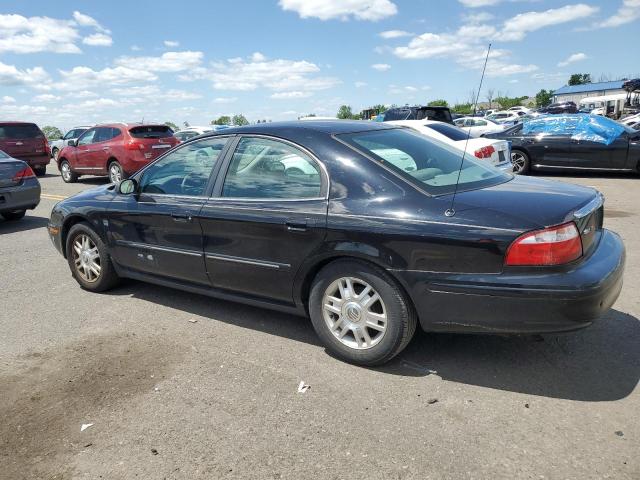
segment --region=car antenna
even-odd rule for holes
[[[471,134],[471,129],[469,128],[467,135],[463,152],[461,159],[454,191],[452,198],[451,203],[448,209],[444,211],[446,217],[452,217],[455,215],[455,211],[454,204],[457,191],[466,153],[468,144]],[[482,86],[487,64],[491,48],[491,43],[489,43],[480,81],[480,84],[476,96],[473,107],[473,115],[475,116],[480,93]]]

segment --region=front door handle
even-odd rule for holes
[[[184,212],[186,213],[171,213],[171,216],[174,221],[179,222],[190,222],[192,221],[192,217],[190,213],[188,212]]]
[[[307,220],[293,220],[291,221],[287,221],[286,224],[287,230],[291,232],[306,232],[308,227],[308,225]]]

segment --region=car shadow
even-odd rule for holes
[[[108,177],[104,176],[104,177],[99,176],[97,177],[80,177],[77,181],[77,183],[81,184],[94,185],[101,185],[110,183],[110,181]]]
[[[603,318],[587,329],[565,334],[537,336],[503,336],[424,333],[420,330],[405,351],[389,363],[373,370],[399,376],[419,376],[436,375],[447,381],[539,396],[591,402],[619,400],[626,397],[635,389],[640,377],[640,321],[631,315],[612,309]],[[320,345],[309,319],[239,304],[143,283],[130,281],[109,294],[134,297],[213,320],[314,345]]]
[[[12,233],[46,227],[48,223],[48,217],[32,216],[27,213],[27,215],[21,219],[9,221],[5,220],[0,216],[0,235]]]

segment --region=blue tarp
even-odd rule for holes
[[[620,136],[625,131],[624,126],[615,121],[605,117],[597,115],[583,114],[561,114],[559,115],[546,115],[528,121],[523,124],[522,133],[536,135],[571,135],[571,139],[592,141],[608,145]]]

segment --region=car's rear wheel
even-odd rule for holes
[[[527,174],[530,169],[530,161],[528,156],[525,152],[518,150],[512,150],[511,155],[511,161],[513,168],[513,172],[517,174]]]
[[[26,213],[26,210],[15,210],[17,211],[12,211],[4,212],[0,214],[5,220],[10,221],[18,220],[24,217]]]
[[[62,178],[65,183],[74,183],[78,180],[78,175],[71,170],[71,167],[68,161],[63,160],[60,165],[60,169]]]
[[[67,259],[73,276],[82,288],[95,292],[100,292],[108,290],[115,286],[120,281],[112,263],[106,246],[98,234],[87,223],[78,223],[71,228],[67,237],[66,245]]]
[[[356,260],[344,260],[331,263],[319,272],[312,285],[309,301],[309,311],[314,328],[328,350],[340,358],[351,363],[369,366],[380,365],[390,360],[405,348],[415,333],[417,321],[412,305],[399,285],[384,271],[372,265]]]
[[[38,166],[33,168],[34,172],[36,176],[41,177],[45,175],[46,173],[46,166]]]
[[[125,178],[123,169],[119,162],[114,160],[109,163],[108,172],[110,181],[113,183],[119,182]]]

